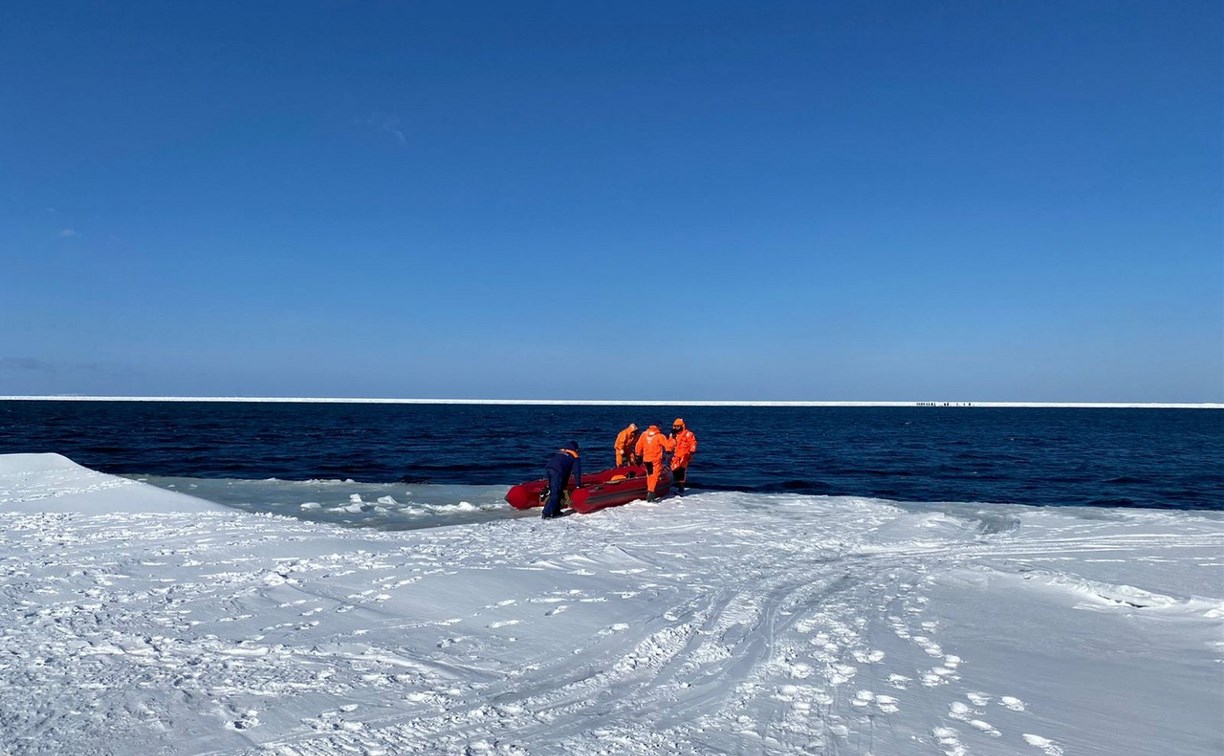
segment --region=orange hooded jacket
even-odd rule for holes
[[[687,467],[694,453],[697,449],[697,440],[694,433],[686,427],[683,419],[677,418],[673,424],[674,433],[671,439],[674,446],[673,456],[671,464],[672,468]],[[676,426],[681,430],[675,431]]]
[[[674,443],[661,433],[657,425],[651,424],[639,438],[635,447],[635,452],[643,461],[653,463],[657,472],[662,464],[664,453],[672,451],[674,447]]]
[[[635,445],[638,438],[638,430],[636,424],[631,423],[617,435],[614,444],[615,457],[617,466],[623,466],[635,452]]]

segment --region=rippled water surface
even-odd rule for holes
[[[579,440],[588,471],[611,466],[611,440],[630,421],[669,427],[673,418],[683,415],[701,444],[689,475],[696,488],[866,496],[905,501],[1004,502],[1047,505],[1132,506],[1184,509],[1224,509],[1224,412],[1216,410],[1158,409],[875,407],[690,407],[336,404],[4,401],[0,403],[0,453],[43,451],[61,453],[88,467],[115,474],[214,479],[353,480],[357,482],[502,486],[541,476],[544,458],[565,440]]]

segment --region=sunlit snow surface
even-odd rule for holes
[[[361,528],[241,511],[79,467],[56,455],[0,456],[0,753],[416,753],[1215,754],[1224,748],[1224,522],[1214,513],[966,505],[910,506],[854,498],[704,493],[545,522],[482,498],[488,491],[347,491],[351,484],[320,483],[306,496],[286,496],[285,507],[352,505],[375,526],[379,495],[388,520],[474,518],[466,524],[411,530]]]

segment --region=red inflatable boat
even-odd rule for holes
[[[583,476],[583,488],[575,489],[572,479],[569,486],[570,506],[574,511],[585,514],[607,507],[623,505],[632,501],[647,498],[647,475],[645,466],[627,466],[614,468]],[[543,506],[547,499],[547,480],[540,479],[516,485],[509,490],[504,499],[515,509],[527,509]],[[672,481],[671,470],[665,466],[660,476],[657,494],[661,497],[669,492]]]

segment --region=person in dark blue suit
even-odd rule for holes
[[[581,465],[579,455],[579,444],[575,441],[571,441],[550,456],[545,466],[549,492],[542,516],[545,520],[562,516],[561,511],[561,502],[572,473],[576,488],[581,486]]]

